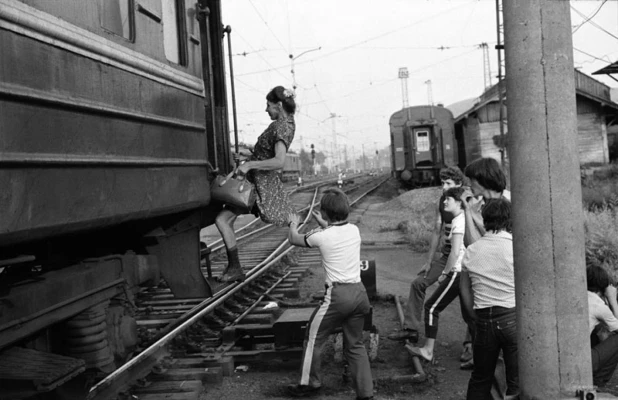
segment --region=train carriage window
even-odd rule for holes
[[[186,31],[184,19],[184,2],[181,0],[162,0],[162,6],[164,38],[164,48],[166,59],[171,62],[182,65],[186,65],[185,35],[182,33]]]
[[[427,131],[418,131],[416,132],[417,138],[416,137],[417,145],[417,151],[429,151],[430,149],[429,136],[429,132]]]
[[[99,0],[100,22],[102,28],[108,31],[126,39],[132,41],[134,37],[134,29],[132,0]]]

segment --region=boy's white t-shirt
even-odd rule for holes
[[[451,225],[451,230],[447,238],[450,242],[454,234],[462,234],[462,243],[459,252],[457,260],[451,271],[459,272],[461,271],[461,267],[466,248],[463,242],[463,236],[465,233],[465,215],[463,212],[452,220]],[[457,250],[451,247],[451,252]]]
[[[359,230],[356,226],[347,222],[328,225],[326,228],[318,228],[311,231],[306,234],[304,240],[308,247],[319,248],[322,258],[322,263],[326,273],[326,282],[329,283],[337,282],[342,283],[357,283],[361,281],[360,276],[360,257],[361,239]]]

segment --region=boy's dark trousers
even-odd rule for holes
[[[618,364],[618,335],[616,332],[612,332],[610,336],[605,340],[594,345],[591,350],[593,377],[593,382],[595,386],[604,387],[611,378]]]
[[[370,311],[370,306],[365,288],[362,283],[335,283],[327,285],[323,302],[314,312],[309,321],[306,332],[304,352],[301,367],[301,379],[300,384],[315,387],[321,386],[321,351],[329,336],[339,326],[343,327],[344,356],[349,365],[351,379],[358,398],[373,397],[373,383],[368,356],[363,340],[363,329],[365,317]]]

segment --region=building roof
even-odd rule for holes
[[[605,67],[599,70],[592,73],[592,75],[608,74],[613,74],[618,73],[618,61],[612,63]]]
[[[473,98],[465,99],[447,106],[446,108],[451,111],[455,119],[473,107],[479,100],[478,96]]]
[[[580,95],[600,103],[605,106],[618,110],[618,104],[613,101],[610,95],[610,87],[585,74],[578,70],[574,70],[575,78],[576,94]],[[460,101],[448,107],[452,112],[456,123],[465,118],[471,113],[483,107],[488,104],[499,100],[498,83],[489,88],[478,98]],[[503,101],[506,101],[506,81],[502,80],[500,85],[503,96]],[[469,105],[467,109],[464,106]]]

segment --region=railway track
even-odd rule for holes
[[[311,266],[321,261],[317,249],[296,249],[287,242],[287,230],[257,222],[237,230],[239,255],[247,277],[245,281],[228,284],[219,283],[214,277],[219,276],[226,263],[222,244],[216,242],[203,250],[203,272],[215,294],[210,299],[175,299],[170,290],[162,285],[142,291],[135,300],[136,318],[143,347],[135,350],[137,355],[92,387],[88,395],[89,400],[138,398],[144,400],[177,399],[198,399],[205,385],[219,381],[233,372],[236,364],[260,358],[279,357],[291,358],[300,357],[302,348],[281,349],[274,345],[275,336],[273,323],[281,312],[279,307],[268,307],[274,301],[284,306],[296,307],[285,300],[299,297],[298,284]],[[295,192],[291,199],[295,207],[305,218],[304,231],[314,228],[317,224],[308,216],[317,199],[321,188],[334,182],[315,184],[315,189],[303,188]],[[345,188],[353,204],[382,184],[386,180],[373,178]],[[251,232],[240,235],[241,230]]]

